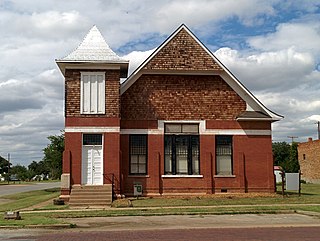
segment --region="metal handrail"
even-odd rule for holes
[[[104,174],[103,175],[104,179],[109,180],[107,181],[111,182],[112,186],[112,201],[116,200],[115,199],[115,181],[116,179],[114,173],[106,173]]]

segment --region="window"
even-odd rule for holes
[[[81,114],[105,114],[105,73],[103,72],[81,72]]]
[[[216,174],[219,175],[232,175],[232,136],[216,136]]]
[[[83,145],[102,145],[102,134],[83,134]]]
[[[137,174],[147,174],[147,135],[130,135],[129,139],[130,145],[130,174],[136,175]]]
[[[170,175],[197,175],[200,173],[199,160],[199,145],[198,124],[166,124],[165,127],[165,158],[165,174]]]

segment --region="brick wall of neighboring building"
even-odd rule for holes
[[[196,42],[194,38],[189,35],[183,28],[174,38],[163,47],[145,67],[144,69],[153,70],[217,70],[223,70],[202,47]]]
[[[302,174],[301,178],[306,181],[308,182],[315,183],[320,183],[320,140],[316,140],[312,141],[312,139],[307,142],[303,143],[299,143],[298,148],[298,158]]]
[[[242,112],[246,110],[246,104],[232,88],[223,81],[222,77],[216,76],[175,75],[142,75],[121,97],[121,119],[124,120],[187,120],[204,119],[227,120],[232,120]]]
[[[120,102],[119,94],[119,90],[120,82],[119,84],[120,74],[119,70],[101,70],[97,69],[93,70],[86,70],[84,71],[91,72],[106,72],[105,77],[106,83],[105,85],[106,99],[105,103],[106,109],[105,115],[86,115],[80,114],[80,110],[81,80],[81,76],[80,72],[84,70],[67,69],[65,75],[65,117],[88,117],[90,118],[95,117],[99,117],[118,118],[120,115],[119,100]]]

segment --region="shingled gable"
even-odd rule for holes
[[[98,67],[102,69],[105,68],[118,68],[120,67],[122,75],[121,77],[127,77],[128,65],[129,61],[123,59],[116,54],[109,46],[106,42],[104,38],[98,28],[94,25],[86,35],[83,40],[77,48],[68,55],[62,58],[55,61],[64,75],[66,68],[79,68],[83,67],[87,69],[89,65],[90,66]]]
[[[214,55],[187,27],[187,26],[183,24],[174,32],[127,78],[127,79],[121,86],[120,93],[121,95],[135,83],[142,74],[177,74],[210,75],[218,75],[244,100],[247,104],[247,111],[243,113],[236,119],[243,121],[250,120],[265,120],[278,121],[284,117],[271,111],[262,104]]]

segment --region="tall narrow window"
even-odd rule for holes
[[[232,136],[216,136],[216,174],[219,175],[232,175]]]
[[[105,73],[103,72],[81,72],[81,114],[105,114]]]
[[[147,174],[147,135],[130,135],[130,174]]]

